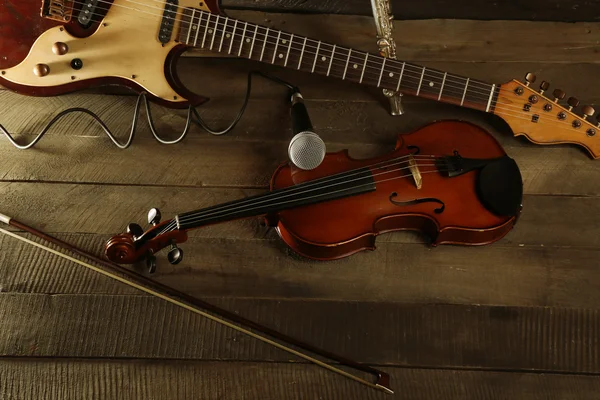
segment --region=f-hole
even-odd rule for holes
[[[424,198],[407,201],[401,202],[393,199],[399,195],[395,192],[392,192],[389,197],[391,203],[397,206],[406,206],[418,204],[431,202],[436,203],[441,205],[441,207],[433,209],[436,214],[441,214],[445,209],[445,203],[438,199],[434,198]]]

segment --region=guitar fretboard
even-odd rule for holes
[[[425,67],[312,39],[254,24],[187,7],[183,13],[179,35],[179,41],[187,45],[237,56],[281,66],[387,89],[394,91],[476,109],[487,112],[493,112],[499,91],[499,86]]]

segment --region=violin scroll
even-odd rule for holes
[[[152,274],[156,268],[156,259],[155,254],[165,248],[169,249],[167,260],[174,265],[182,261],[183,257],[183,252],[176,244],[187,241],[187,234],[185,230],[180,230],[176,219],[160,222],[160,211],[154,207],[148,214],[148,222],[151,226],[145,231],[138,224],[132,223],[127,226],[126,232],[115,236],[108,240],[105,246],[105,254],[108,259],[116,263],[125,264],[134,264],[141,261],[145,261],[147,271]]]

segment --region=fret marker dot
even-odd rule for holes
[[[357,63],[356,65],[355,63],[353,66],[354,69],[357,69],[358,67]]]
[[[248,43],[252,42],[251,41],[251,39],[247,38],[246,41]]]
[[[394,75],[394,73],[390,72],[389,75],[389,77],[393,77]]]
[[[285,56],[283,54],[278,54],[280,55],[277,57],[282,58]]]
[[[434,86],[434,82],[429,82],[429,86],[432,87]]]
[[[323,61],[326,61],[327,58],[324,56],[320,59]]]
[[[286,39],[282,40],[282,44],[286,44],[288,42],[285,40]]]
[[[213,33],[213,30],[211,29],[210,28],[208,32],[211,34]]]
[[[232,36],[228,33],[227,35],[226,33],[226,37],[229,38]]]

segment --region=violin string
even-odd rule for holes
[[[302,200],[326,196],[374,184],[380,183],[380,181],[369,182],[350,187],[346,187],[341,189],[306,197],[305,194],[316,190],[325,189],[338,186],[342,186],[348,183],[364,180],[369,180],[378,176],[405,170],[411,168],[409,164],[408,166],[393,169],[388,171],[371,174],[368,176],[360,177],[320,187],[289,195],[285,194],[274,199],[277,203],[272,204],[259,198],[260,201],[255,202],[246,207],[238,207],[234,204],[232,207],[215,212],[202,213],[202,215],[194,215],[190,216],[184,220],[180,219],[180,223],[197,223],[210,217],[223,217],[237,213],[249,211],[266,206],[274,206],[286,204],[298,200],[297,198],[280,202],[281,199],[292,196],[299,196]],[[436,164],[417,164],[416,167],[436,167]],[[412,172],[411,174],[403,175],[400,177],[406,177],[413,176]],[[224,216],[220,214],[225,213]]]
[[[344,188],[332,191],[331,191],[326,194],[318,194],[303,198],[306,199],[311,199],[325,196],[346,191],[348,191],[348,188]],[[414,176],[412,174],[405,174],[391,178],[383,179],[376,181],[375,184],[378,184],[398,179],[404,179]],[[228,212],[226,210],[225,214],[217,216],[220,218],[224,218],[238,213],[242,211],[232,211]],[[437,169],[422,171],[420,175],[437,172],[444,172],[444,169]],[[293,202],[293,199],[272,204],[268,206],[278,206]],[[354,189],[372,185],[372,181],[364,184],[359,184],[352,187]],[[243,210],[244,211],[250,211],[264,207],[262,206],[251,206]],[[207,218],[210,216],[207,216],[194,221],[185,221],[188,223],[192,222],[193,223],[202,222],[202,220]],[[432,164],[430,165],[419,165],[419,167],[427,167],[431,166],[436,167]],[[377,174],[375,175],[381,175],[394,171],[388,171],[388,172]],[[409,167],[396,169],[396,171],[409,168]],[[172,231],[176,229],[176,223],[175,227],[170,229]]]
[[[290,189],[285,193],[289,195],[296,194],[292,191],[300,192],[300,191],[320,185],[330,183],[340,178],[348,178],[357,174],[364,173],[367,168],[388,168],[388,167],[400,164],[407,158],[411,157],[411,155],[404,155],[391,159],[372,164],[346,171],[344,171],[328,176],[305,182],[303,186],[292,186],[284,189]],[[435,159],[435,156],[431,155],[412,155],[413,158],[421,160],[430,160]],[[280,193],[269,193],[260,198],[263,199],[269,199],[277,196]],[[252,202],[254,200],[248,199],[247,201],[236,203],[237,206]],[[227,206],[222,206],[217,208],[213,208],[209,211],[216,211],[220,208],[223,208]],[[321,188],[322,187],[318,187],[314,190]]]
[[[530,119],[528,112],[524,110],[519,106],[515,106],[504,104],[501,107],[498,103],[497,98],[494,105],[494,109],[500,110],[504,110],[508,111],[512,109],[513,112],[516,112],[522,115],[527,115],[527,117],[523,117],[523,119]],[[141,10],[137,8],[127,7],[123,5],[119,4],[111,4],[109,5],[121,7],[125,9],[134,11],[135,12],[142,12],[151,15],[155,17],[161,15],[154,13],[149,13],[145,11]],[[572,127],[571,123],[567,121],[556,120],[555,121],[553,117],[550,122],[557,125],[564,124],[565,128],[571,130],[572,132]],[[209,19],[211,15],[215,15],[218,19],[216,19],[215,29],[218,29],[217,26],[220,25],[220,20],[224,18],[216,14],[212,14],[208,12],[204,11],[199,11],[203,15],[207,15]],[[134,2],[130,0],[126,0],[127,2],[159,10],[155,7],[150,7],[149,5],[140,3]],[[409,79],[417,79],[417,77],[411,74],[409,70],[405,71],[405,76]],[[441,75],[441,72],[433,70],[426,70],[424,76],[427,76],[428,73]],[[412,68],[420,69],[425,68],[405,63],[405,66]],[[444,85],[444,90],[447,94],[446,88],[459,88],[456,86],[448,85]],[[504,91],[513,93],[511,90],[502,89],[498,86],[497,93]],[[447,78],[447,81],[451,81],[453,77],[458,77],[451,74],[446,74],[450,79]],[[542,119],[547,119],[547,117],[542,114],[538,120],[538,122]],[[223,23],[224,29],[222,33],[226,33],[228,32],[225,28],[225,23]],[[110,8],[103,8],[99,8],[104,11],[108,11]],[[480,84],[476,81],[471,81],[471,84]],[[81,1],[74,1],[74,3],[83,4]],[[323,45],[328,46],[333,46],[327,43],[322,43]],[[110,4],[106,1],[99,0],[102,3]],[[182,24],[187,23],[182,18],[181,22]],[[236,36],[241,27],[238,30],[236,27]],[[243,41],[240,42],[240,47],[243,46]],[[356,50],[353,50],[356,53],[363,53]],[[558,107],[565,109],[559,103]],[[264,37],[267,37],[266,33],[261,35]],[[277,42],[270,42],[270,44],[277,44]],[[307,39],[313,42],[317,42],[312,39]],[[481,94],[481,99],[484,99],[483,94]],[[178,12],[177,15],[184,15]],[[284,34],[291,35],[291,34],[284,32]],[[489,96],[486,94],[485,99]],[[336,59],[338,60],[344,61],[338,58]],[[516,117],[514,114],[510,116]],[[209,29],[208,24],[206,29]],[[370,68],[375,68],[367,65]],[[94,13],[98,15],[100,13]],[[418,79],[420,80],[420,74]],[[347,49],[350,51],[352,49]],[[567,128],[567,124],[569,127]],[[296,49],[298,48],[294,47]],[[378,70],[380,69],[376,68]]]

